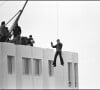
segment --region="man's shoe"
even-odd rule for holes
[[[56,65],[53,65],[53,67],[56,67]]]
[[[64,66],[64,64],[60,64],[63,66]]]
[[[55,66],[56,68],[56,65],[52,64],[54,68]]]

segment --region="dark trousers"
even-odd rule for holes
[[[3,36],[0,38],[0,42],[5,42],[7,40],[7,36]]]
[[[63,60],[61,51],[56,51],[54,59],[53,65],[56,66],[56,59],[59,54],[60,58],[61,65],[64,65],[64,61]]]

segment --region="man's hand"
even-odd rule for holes
[[[19,10],[19,12],[22,12],[22,10]]]
[[[51,42],[51,47],[53,47],[53,42]]]
[[[51,45],[53,45],[53,42],[51,42]]]
[[[30,41],[33,43],[35,43],[35,41],[33,40]]]

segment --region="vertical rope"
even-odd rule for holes
[[[56,10],[57,14],[56,12],[57,16],[57,38],[59,38],[59,12],[58,1],[56,1]]]

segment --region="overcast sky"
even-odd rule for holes
[[[78,52],[79,56],[79,84],[80,88],[96,88],[100,89],[100,1],[62,1],[57,2],[53,1],[29,1],[20,19],[19,24],[21,26],[22,30],[22,35],[25,36],[32,34],[34,38],[36,43],[35,46],[40,47],[47,48],[51,48],[50,46],[50,42],[53,41],[55,45],[57,37],[58,38],[60,38],[63,44],[63,50],[66,51]],[[23,6],[24,2],[22,1],[0,1],[0,22],[3,20],[7,21]],[[9,26],[13,23],[11,23],[7,26]]]

